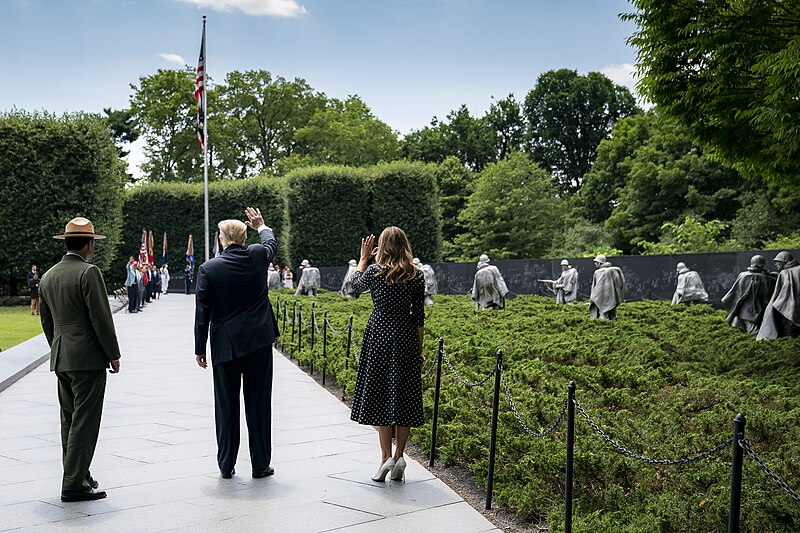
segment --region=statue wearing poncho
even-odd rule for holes
[[[497,267],[489,264],[489,259],[487,255],[482,254],[478,263],[473,285],[471,292],[471,297],[475,302],[477,307],[485,309],[492,308],[497,309],[501,309],[505,308],[505,304],[506,296],[509,292],[502,276]]]
[[[267,276],[268,290],[272,291],[275,290],[279,290],[283,286],[282,282],[280,278],[280,273],[274,269],[273,265],[271,263],[267,271]]]
[[[357,263],[355,259],[351,259],[348,265],[348,269],[343,280],[339,295],[346,298],[358,298],[360,294],[353,289],[352,282],[353,275],[357,270]]]
[[[784,251],[779,253],[774,259],[776,268],[780,271],[777,280],[773,294],[765,310],[764,317],[756,339],[761,340],[782,337],[800,337],[800,266],[790,253]]]
[[[316,297],[321,284],[321,279],[319,271],[316,267],[312,267],[307,259],[302,261],[301,266],[302,272],[300,281],[299,281],[295,296],[304,295],[310,295]]]
[[[413,264],[422,271],[425,282],[425,296],[424,305],[428,306],[433,305],[432,295],[438,294],[438,286],[435,273],[432,267],[426,264],[422,264],[418,258],[413,258]]]
[[[573,304],[577,298],[578,294],[578,273],[576,269],[569,264],[568,260],[564,259],[561,263],[562,272],[558,280],[553,281],[553,289],[556,294],[556,304]]]
[[[613,320],[617,319],[616,308],[623,302],[626,289],[624,276],[620,268],[606,261],[606,257],[600,253],[594,260],[596,270],[593,276],[590,299],[590,318],[595,318]]]
[[[683,262],[679,262],[677,266],[678,280],[676,290],[672,299],[672,305],[676,305],[680,303],[686,303],[696,301],[706,302],[708,299],[708,294],[704,288],[700,275],[695,271],[690,271]]]
[[[762,256],[756,255],[751,258],[751,263],[745,272],[740,273],[730,290],[722,298],[722,302],[727,310],[727,321],[731,326],[739,328],[752,335],[757,335],[764,315],[764,311],[774,290],[775,281],[769,275],[764,267],[766,261]]]

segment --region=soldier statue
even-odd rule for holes
[[[514,297],[515,295],[509,291],[502,276],[497,267],[489,264],[489,258],[487,254],[482,254],[479,259],[473,285],[471,292],[471,297],[475,302],[477,308],[488,309],[504,309],[506,300]]]
[[[425,284],[425,297],[424,304],[427,306],[433,305],[432,295],[437,294],[438,292],[438,286],[435,272],[431,266],[420,262],[419,258],[414,258],[413,263],[417,268],[421,270],[424,276]]]
[[[358,298],[360,294],[352,289],[352,275],[356,272],[357,263],[355,259],[351,259],[348,264],[348,268],[343,280],[339,295],[346,298]]]
[[[541,282],[551,285],[551,289],[555,294],[557,304],[572,304],[576,301],[578,294],[578,271],[571,265],[567,259],[561,260],[561,268],[562,272],[558,280],[554,280],[540,279]]]
[[[765,269],[766,259],[760,255],[755,255],[751,258],[750,265],[745,272],[740,273],[730,290],[722,298],[722,302],[727,310],[727,321],[731,326],[739,328],[752,335],[757,335],[768,303],[774,289],[775,281]]]
[[[708,294],[704,288],[700,275],[695,271],[690,271],[683,262],[679,262],[676,267],[677,273],[677,287],[672,299],[672,305],[676,305],[680,303],[697,302],[697,301],[704,302],[708,301]]]
[[[624,276],[622,270],[608,262],[605,255],[599,253],[593,261],[596,269],[593,276],[590,299],[590,318],[617,320],[617,307],[623,302],[626,289]]]
[[[772,296],[766,307],[763,320],[757,336],[758,340],[800,336],[800,265],[789,252],[781,251],[774,259],[774,264],[778,271],[778,276]]]
[[[295,296],[304,295],[309,295],[316,297],[321,284],[321,279],[319,270],[315,267],[311,266],[310,262],[305,258],[301,263],[300,267],[302,271]]]

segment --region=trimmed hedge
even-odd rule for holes
[[[156,265],[161,263],[163,232],[168,234],[168,259],[173,273],[181,272],[185,263],[185,254],[189,234],[193,235],[196,266],[204,261],[204,215],[203,184],[154,183],[126,190],[124,206],[124,220],[121,240],[113,271],[108,276],[117,283],[124,279],[125,265],[130,255],[138,255],[143,228],[154,232],[154,257]],[[284,200],[285,182],[282,178],[259,177],[249,180],[221,181],[209,183],[209,207],[210,253],[213,253],[213,235],[219,220],[234,218],[245,221],[244,208],[248,206],[260,208],[267,224],[274,229],[279,245],[277,261],[282,264],[286,257],[280,252],[284,231]],[[259,241],[255,232],[248,231],[248,242],[253,243]]]
[[[125,170],[112,141],[106,122],[96,115],[84,114],[65,115],[61,117],[36,113],[15,112],[0,115],[0,223],[2,227],[0,233],[0,273],[11,276],[12,285],[29,270],[31,263],[37,263],[44,272],[64,255],[64,242],[54,240],[51,236],[63,233],[66,222],[77,216],[85,216],[94,223],[96,231],[108,237],[97,245],[94,262],[104,270],[110,265],[119,239]]]
[[[433,166],[420,163],[397,162],[365,168],[357,168],[341,166],[324,166],[300,169],[289,174],[287,197],[288,256],[291,264],[298,265],[304,258],[319,266],[345,265],[349,259],[357,258],[361,237],[370,232],[378,233],[388,225],[398,225],[407,232],[416,256],[427,262],[439,261],[441,242],[441,222],[438,204],[438,191]]]
[[[297,266],[302,260],[307,259],[314,265],[344,265],[358,254],[361,237],[369,231],[369,189],[365,170],[343,166],[320,166],[300,169],[289,174],[287,196],[288,257],[291,265]]]
[[[438,188],[435,173],[436,166],[415,162],[398,161],[375,166],[371,169],[372,181],[372,212],[373,230],[376,234],[388,226],[398,226],[405,231],[410,241],[415,256],[423,262],[438,262],[441,258],[441,223]]]

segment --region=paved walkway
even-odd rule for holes
[[[377,466],[377,435],[373,429],[349,421],[349,409],[276,351],[273,399],[273,464],[277,475],[262,479],[251,479],[245,427],[236,474],[232,480],[220,479],[216,463],[211,369],[201,370],[194,362],[192,335],[193,297],[171,293],[138,314],[116,313],[115,320],[123,354],[121,374],[109,376],[102,428],[91,472],[109,497],[95,502],[65,503],[60,502],[60,442],[55,378],[45,363],[0,394],[0,531],[110,531],[114,532],[183,531],[399,531],[473,532],[499,531],[452,490],[416,462],[409,461],[406,483],[373,483],[369,478]]]

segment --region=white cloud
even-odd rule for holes
[[[184,58],[177,54],[164,53],[160,53],[159,56],[165,60],[169,62],[178,64],[183,65],[187,64]]]
[[[647,100],[643,99],[636,89],[636,84],[638,81],[636,74],[636,69],[635,65],[628,63],[622,64],[612,64],[603,68],[600,72],[605,75],[616,84],[628,87],[640,106],[646,109],[650,109],[651,105]]]
[[[238,10],[248,15],[261,16],[290,17],[297,17],[307,13],[306,9],[295,0],[177,0],[179,1],[193,4],[204,8],[208,8],[219,11],[225,11]]]

